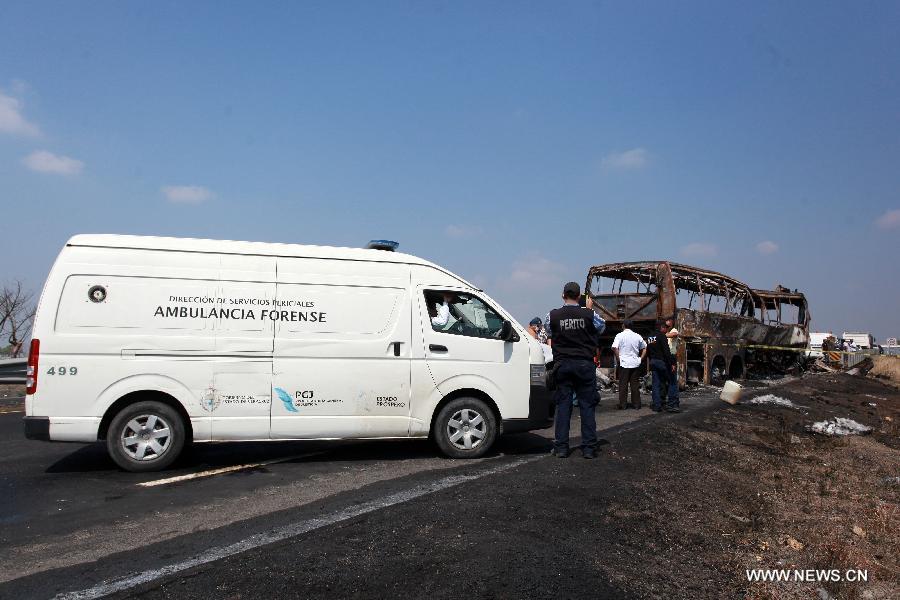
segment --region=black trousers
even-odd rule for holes
[[[619,408],[625,408],[627,403],[629,387],[631,392],[631,404],[637,408],[641,408],[640,387],[640,372],[641,366],[633,368],[628,368],[620,367],[618,372],[619,398]]]
[[[554,447],[559,451],[567,451],[569,447],[569,434],[573,400],[578,400],[580,410],[582,446],[586,451],[593,451],[597,444],[595,409],[597,404],[596,373],[593,360],[581,360],[561,359],[557,372],[557,388],[555,393],[556,407],[555,438]]]

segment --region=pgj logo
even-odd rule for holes
[[[216,410],[220,404],[221,401],[215,388],[210,387],[206,391],[200,402],[201,407],[208,412],[212,412]]]
[[[281,388],[275,388],[275,390],[279,398],[283,403],[286,409],[291,412],[299,412],[293,403],[293,400],[290,394]]]

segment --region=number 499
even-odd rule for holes
[[[73,376],[78,374],[78,367],[51,367],[46,374],[49,375],[69,375]]]

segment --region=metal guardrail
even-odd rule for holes
[[[861,363],[868,357],[881,354],[878,349],[863,349],[854,352],[842,354],[842,365],[844,369],[850,369]]]
[[[26,382],[27,358],[17,358],[15,359],[0,359],[0,383],[19,383],[23,384]]]

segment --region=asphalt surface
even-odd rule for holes
[[[566,461],[548,457],[550,430],[504,436],[487,458],[471,461],[445,459],[425,441],[195,444],[173,469],[162,473],[135,474],[119,471],[100,444],[58,444],[25,440],[14,400],[0,414],[0,525],[0,598],[114,597],[294,597],[386,595],[416,597],[423,595],[544,596],[547,589],[523,589],[519,570],[550,562],[561,565],[552,587],[567,596],[593,589],[592,597],[627,597],[629,593],[598,577],[575,577],[578,565],[570,565],[558,531],[565,530],[543,506],[535,514],[534,480],[579,496],[575,480],[616,456],[616,448],[638,443],[643,430],[714,407],[717,391],[706,388],[683,397],[683,415],[656,415],[647,409],[614,411],[615,400],[607,392],[597,411],[602,442],[600,459],[586,462],[577,452]],[[505,532],[516,530],[534,542],[526,548],[505,546]],[[507,570],[492,574],[489,587],[477,572],[480,564],[500,565]],[[445,557],[433,565],[403,558],[432,554]]]

